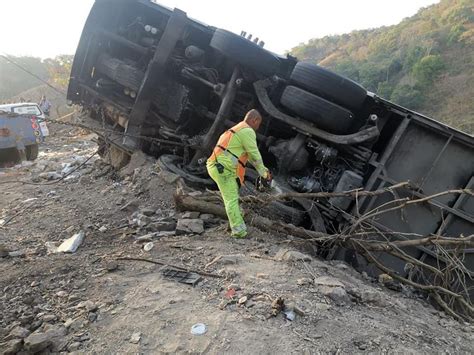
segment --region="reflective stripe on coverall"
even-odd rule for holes
[[[263,164],[262,158],[257,146],[256,137],[256,133],[246,122],[242,121],[221,135],[215,148],[212,154],[207,161],[207,169],[210,176],[217,184],[222,196],[232,232],[232,235],[236,237],[244,237],[247,233],[247,229],[240,210],[239,203],[239,187],[237,181],[237,177],[243,185],[245,172],[245,165],[248,159],[256,169],[261,176],[267,177],[267,170]],[[219,173],[215,163],[222,165],[223,169],[222,173]]]

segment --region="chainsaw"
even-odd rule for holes
[[[272,176],[270,172],[268,172],[269,176],[269,178],[264,178],[260,176],[255,180],[255,184],[256,188],[259,192],[270,192],[272,188],[273,182]]]

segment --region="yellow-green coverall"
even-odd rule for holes
[[[239,157],[246,152],[250,162],[255,168],[261,177],[267,178],[268,169],[264,166],[262,158],[257,146],[256,137],[256,133],[251,127],[244,128],[233,134],[230,140],[226,151],[224,151],[214,160],[208,159],[207,164],[207,169],[210,176],[216,183],[221,193],[231,229],[232,236],[239,238],[244,238],[247,234],[247,229],[240,210],[239,203],[239,186],[237,180],[237,174],[236,170],[239,163],[237,158],[233,156],[230,152]],[[216,161],[224,167],[224,171],[220,174],[216,167]]]

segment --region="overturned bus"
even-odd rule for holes
[[[258,143],[266,164],[272,171],[280,191],[315,192],[347,191],[353,189],[375,190],[408,180],[411,186],[397,191],[397,197],[422,197],[450,189],[474,188],[474,138],[469,135],[378,97],[358,84],[312,63],[300,62],[290,55],[281,56],[266,50],[263,42],[243,32],[239,35],[190,19],[179,9],[172,10],[147,0],[96,0],[87,20],[75,55],[68,91],[68,100],[82,107],[83,119],[104,133],[100,136],[101,150],[111,153],[113,165],[120,167],[127,163],[128,156],[138,149],[159,158],[162,165],[191,183],[207,186],[213,185],[205,170],[205,161],[221,133],[239,121],[250,108],[258,108],[264,119],[258,135]],[[397,209],[369,221],[378,229],[390,232],[391,239],[409,239],[411,234],[426,235],[465,236],[474,234],[474,197],[463,194],[447,194],[409,207],[403,212]],[[357,202],[349,198],[310,200],[301,199],[285,202],[274,202],[265,210],[269,216],[313,230],[337,233],[354,215],[361,215],[387,202],[387,195],[361,197]],[[441,261],[435,251],[426,247],[410,247],[403,250],[413,257],[433,263]],[[358,267],[378,272],[366,260],[348,250],[340,249],[332,256],[349,260]],[[408,273],[404,260],[381,254],[381,260],[402,275]],[[474,249],[465,249],[465,261],[467,280],[472,279],[474,267]],[[252,180],[256,175],[248,168],[248,184],[244,185],[243,193],[253,193]]]

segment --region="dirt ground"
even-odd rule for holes
[[[174,210],[172,195],[175,188],[173,176],[159,171],[153,159],[136,158],[124,171],[116,172],[96,156],[85,162],[96,150],[93,136],[54,124],[49,128],[53,134],[41,148],[36,162],[0,169],[0,353],[66,352],[77,353],[132,353],[155,354],[178,353],[242,353],[247,354],[310,353],[473,353],[473,326],[455,321],[435,309],[412,290],[403,288],[401,292],[394,291],[365,275],[360,274],[342,262],[322,260],[285,238],[254,229],[247,240],[234,240],[227,235],[225,222],[208,216],[200,216],[206,229],[202,234],[185,233],[181,235],[155,233],[151,250],[145,251],[137,238],[156,231],[153,226],[173,223],[186,216]],[[141,261],[116,260],[121,257],[145,258],[206,272],[214,276],[205,276],[194,286],[166,278],[163,272],[166,267]],[[81,230],[85,232],[84,240],[75,253],[47,253],[56,245]],[[191,327],[198,323],[206,324],[206,332],[201,335],[191,334]],[[286,315],[276,307],[278,298],[284,301]],[[36,186],[5,182],[12,181],[35,182]],[[72,173],[61,181],[57,178],[66,173]]]

